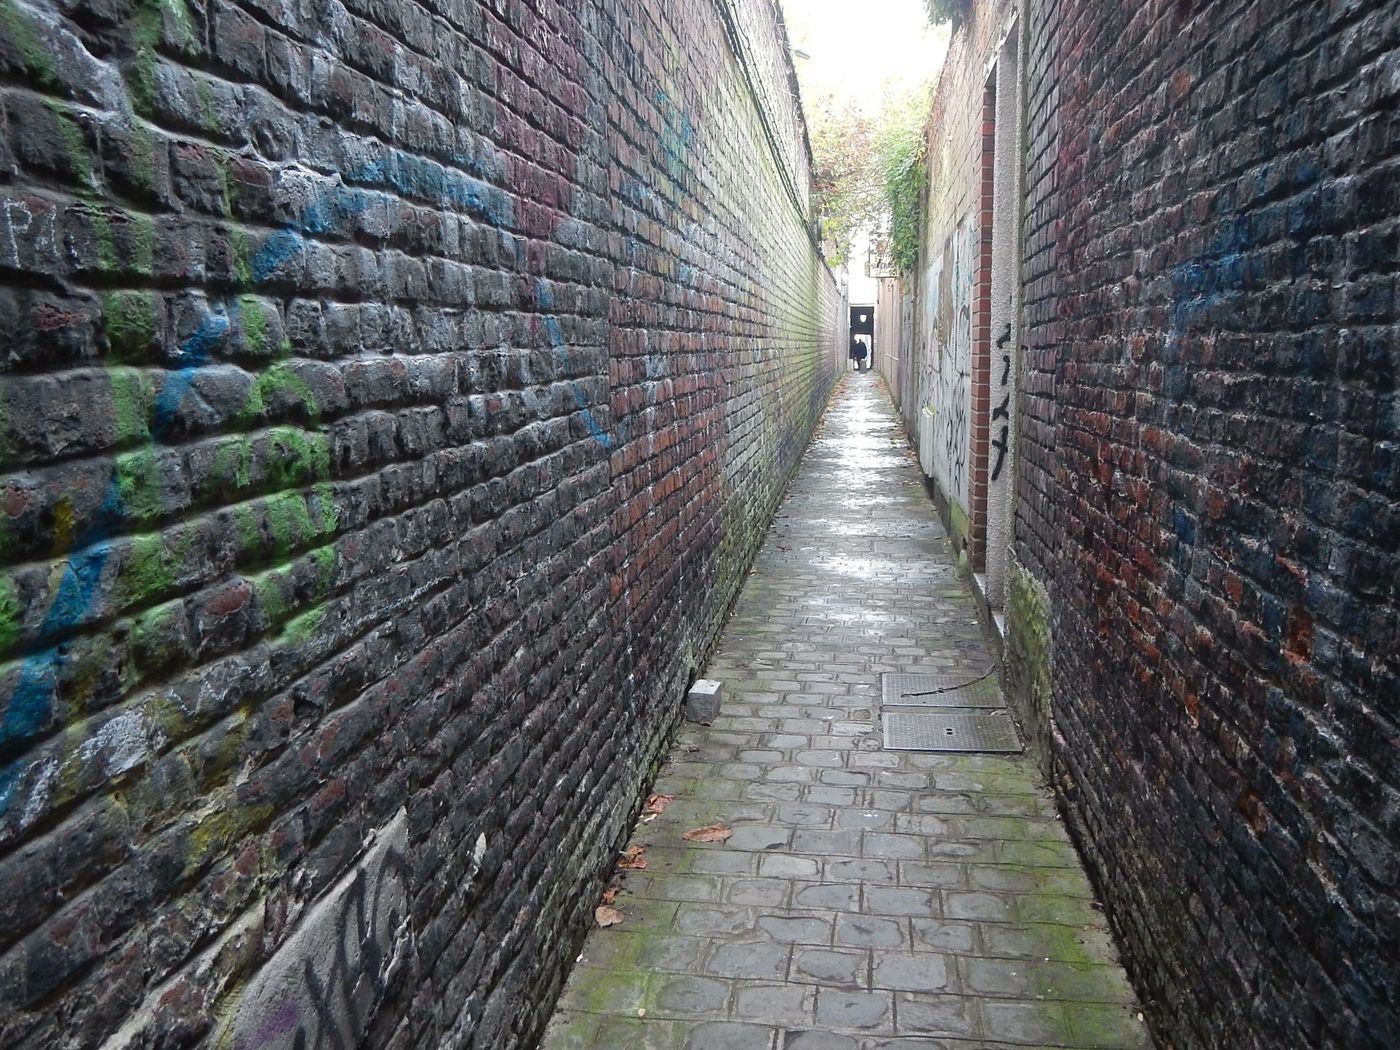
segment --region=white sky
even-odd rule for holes
[[[811,58],[793,57],[805,98],[810,92],[831,91],[840,100],[851,98],[866,115],[878,113],[887,81],[901,87],[913,87],[921,81],[934,81],[947,48],[948,27],[930,28],[923,0],[781,0],[792,48],[807,52]]]

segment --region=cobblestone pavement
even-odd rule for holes
[[[693,1050],[924,1050],[938,1048],[1151,1046],[1089,885],[1030,758],[883,752],[877,730],[879,674],[886,671],[981,671],[991,665],[970,594],[955,573],[946,540],[878,377],[850,374],[807,455],[705,675],[724,681],[724,711],[712,727],[686,726],[654,791],[676,796],[662,815],[638,827],[632,845],[645,846],[646,869],[626,872],[615,904],[623,922],[591,932],[543,1045],[548,1050],[571,1048],[687,1048]],[[689,843],[681,833],[714,821],[733,827],[723,843]]]

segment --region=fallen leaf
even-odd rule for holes
[[[732,829],[720,823],[716,823],[687,831],[682,834],[682,838],[687,841],[700,842],[723,842],[729,839],[733,834]]]
[[[674,799],[675,795],[653,794],[646,801],[643,812],[649,814],[657,815],[663,813],[666,808]]]
[[[643,855],[646,848],[643,844],[630,847],[623,853],[617,864],[617,868],[621,870],[640,870],[647,868],[647,858]]]
[[[613,904],[620,891],[620,886],[610,886],[604,893],[602,897],[602,904],[607,905]]]
[[[625,917],[618,909],[609,906],[601,905],[595,909],[595,921],[599,927],[607,927],[622,923]]]

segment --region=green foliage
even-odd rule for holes
[[[833,95],[827,93],[814,99],[806,115],[815,164],[813,181],[820,224],[828,263],[834,267],[847,260],[853,238],[857,231],[869,225],[879,212],[879,187],[872,159],[875,128],[851,101],[839,108]]]
[[[937,25],[951,22],[956,26],[966,14],[969,4],[969,0],[925,0],[930,23]]]
[[[916,262],[925,172],[924,128],[929,96],[926,85],[913,90],[888,94],[878,118],[864,116],[851,102],[839,110],[830,94],[816,98],[807,115],[815,163],[814,185],[828,262],[836,267],[848,259],[854,234],[863,229],[887,229],[894,263],[903,271],[912,270]]]
[[[922,219],[922,206],[926,177],[926,155],[925,125],[928,103],[928,91],[923,89],[888,100],[876,145],[875,154],[879,169],[881,205],[887,225],[889,258],[901,272],[908,273],[916,268]]]

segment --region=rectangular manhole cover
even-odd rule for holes
[[[884,744],[885,750],[900,750],[946,752],[991,752],[1020,753],[1023,749],[1009,711],[939,712],[910,712],[888,711],[882,713]]]
[[[883,707],[902,707],[975,708],[999,709],[1006,707],[995,673],[979,676],[971,672],[949,673],[885,673],[881,675],[882,703]]]

